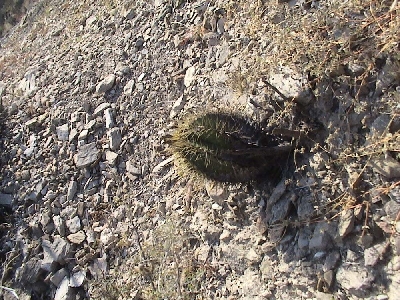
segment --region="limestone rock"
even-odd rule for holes
[[[68,141],[69,139],[69,128],[68,124],[64,124],[60,126],[59,126],[56,128],[57,134],[58,139],[62,141]]]
[[[336,276],[337,282],[342,288],[346,290],[350,293],[358,297],[363,297],[367,293],[367,289],[371,287],[371,283],[374,281],[375,277],[371,272],[372,270],[366,268],[359,265],[342,265],[338,270]]]
[[[96,87],[96,93],[99,94],[104,93],[110,90],[113,86],[115,82],[116,77],[114,74],[110,74],[101,81]]]
[[[82,168],[86,167],[91,165],[98,160],[100,156],[100,152],[97,148],[95,142],[92,143],[83,145],[79,148],[78,153],[74,155],[74,161],[77,167]]]
[[[68,257],[70,249],[70,245],[62,238],[57,235],[52,243],[48,240],[42,240],[42,246],[44,254],[44,257],[42,261],[41,268],[49,272],[54,270],[56,263],[63,263],[66,258]]]
[[[109,143],[111,151],[112,150],[117,150],[121,144],[122,140],[121,134],[119,128],[113,128],[108,131]]]
[[[85,231],[80,230],[80,231],[71,234],[67,236],[67,238],[71,243],[76,244],[80,244],[85,240],[86,236],[84,232]]]
[[[291,69],[287,67],[280,67],[277,72],[271,75],[269,79],[269,83],[282,93],[287,99],[293,99],[297,102],[304,105],[308,104],[312,100],[313,96],[308,86],[308,81],[306,76],[298,73]]]

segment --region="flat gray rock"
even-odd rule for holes
[[[59,236],[55,236],[52,244],[49,240],[42,240],[42,246],[44,254],[44,257],[42,261],[41,268],[45,270],[50,272],[54,270],[56,263],[63,263],[65,259],[69,254],[70,246],[64,239]]]
[[[6,194],[0,193],[0,206],[4,206],[11,207],[12,205],[13,200],[13,196],[10,194]]]
[[[77,167],[82,168],[86,167],[94,163],[99,159],[100,155],[100,150],[96,148],[96,144],[94,141],[93,143],[87,144],[84,145],[79,148],[78,153],[74,155],[74,161]]]

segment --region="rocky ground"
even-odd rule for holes
[[[399,6],[397,1],[363,3],[334,1],[169,1],[87,0],[83,1],[39,0],[14,29],[1,40],[0,72],[1,120],[0,227],[1,299],[400,299],[400,107]],[[297,149],[289,156],[281,178],[259,180],[244,184],[222,184],[178,174],[166,139],[184,116],[207,110],[220,110],[240,114],[260,124],[267,131],[278,127],[278,133],[297,132],[292,142]]]

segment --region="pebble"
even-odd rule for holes
[[[373,246],[364,250],[364,264],[366,267],[371,266],[375,266],[378,261],[383,258],[383,256],[387,250],[389,246],[389,243],[385,241],[379,244]]]
[[[338,233],[341,238],[343,238],[351,232],[354,228],[354,221],[355,217],[354,216],[353,209],[346,209],[341,212],[339,220],[338,229]]]
[[[71,243],[76,244],[80,244],[85,240],[86,236],[84,232],[85,231],[80,230],[80,231],[68,235],[67,238]]]
[[[287,99],[292,99],[301,104],[306,105],[313,99],[312,93],[310,91],[308,87],[308,81],[306,76],[298,73],[288,67],[284,66],[278,69],[274,74],[270,75],[269,83],[281,92],[286,98],[286,99],[282,99],[279,94],[278,98],[280,102]]]
[[[75,181],[70,181],[68,188],[67,195],[67,201],[69,201],[73,200],[77,191],[78,185],[79,184]]]
[[[84,271],[82,270],[79,271],[74,273],[73,273],[69,280],[69,286],[72,287],[76,288],[82,286],[83,283],[86,278],[86,275]]]
[[[131,81],[128,81],[124,88],[124,94],[128,96],[130,96],[132,93],[135,87],[135,81],[133,80],[129,80]]]
[[[58,139],[62,141],[68,141],[69,139],[69,128],[68,124],[64,124],[60,126],[59,126],[56,128],[57,134]]]
[[[116,76],[113,74],[111,74],[107,76],[96,86],[96,93],[99,94],[107,92],[112,88],[115,82]]]
[[[110,149],[114,151],[115,150],[119,149],[120,145],[121,145],[122,139],[121,134],[119,128],[113,128],[108,131],[109,143]]]
[[[113,110],[110,108],[108,108],[104,110],[104,114],[106,123],[106,127],[107,129],[111,128],[115,126],[115,123],[113,114]]]
[[[93,113],[94,116],[98,116],[102,114],[104,111],[106,109],[111,107],[111,104],[107,102],[105,103],[103,103],[96,107]]]

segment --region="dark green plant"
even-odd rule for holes
[[[244,182],[260,178],[260,176],[279,172],[287,159],[287,154],[294,148],[282,138],[265,132],[256,124],[251,123],[243,117],[226,113],[215,113],[211,112],[188,118],[180,124],[170,139],[171,149],[176,158],[176,163],[181,173],[195,173],[217,181],[228,182]]]

